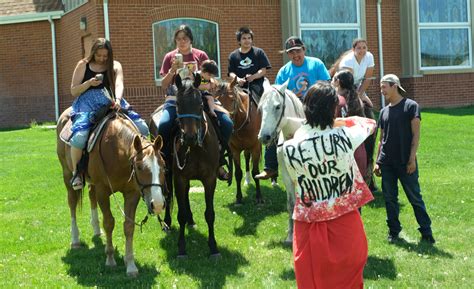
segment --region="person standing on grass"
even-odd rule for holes
[[[387,240],[391,243],[399,240],[399,234],[402,229],[399,219],[398,186],[398,180],[402,185],[405,193],[414,211],[421,235],[421,241],[431,244],[435,243],[432,232],[430,219],[421,195],[416,155],[419,144],[421,117],[419,105],[414,101],[403,96],[406,91],[401,87],[399,78],[393,74],[388,74],[382,77],[380,84],[381,92],[389,104],[380,111],[378,126],[381,132],[380,136],[378,156],[374,170],[375,175],[382,177],[382,190],[385,202],[387,217],[387,224],[389,229]]]
[[[335,90],[328,82],[319,82],[310,87],[303,101],[306,123],[296,131],[293,139],[284,142],[283,149],[285,163],[291,178],[295,184],[295,204],[293,213],[294,225],[293,248],[295,276],[298,288],[325,288],[332,289],[363,288],[363,272],[368,256],[368,244],[361,217],[357,209],[373,199],[371,192],[364,181],[354,158],[354,152],[376,128],[375,120],[355,116],[344,119],[334,119],[339,100]]]

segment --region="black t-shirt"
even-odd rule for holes
[[[232,72],[236,74],[238,77],[242,78],[249,74],[254,74],[258,72],[262,68],[270,69],[271,67],[269,60],[267,56],[263,50],[257,47],[252,47],[249,52],[245,53],[241,53],[238,49],[234,50],[229,56],[228,71],[228,75]],[[263,86],[264,77],[254,80],[253,83]]]
[[[94,77],[98,74],[103,74],[103,78],[104,76],[102,83],[97,86],[94,87],[94,86],[89,87],[86,91],[90,89],[103,89],[105,86],[110,92],[110,86],[108,78],[107,70],[106,70],[102,72],[95,72],[90,69],[89,63],[87,63],[86,66],[86,68],[82,82],[83,83],[90,79]]]
[[[419,118],[421,121],[421,115],[419,105],[414,101],[405,97],[399,103],[394,106],[387,106],[382,109],[379,116],[378,127],[383,130],[383,135],[382,144],[377,162],[378,164],[385,165],[404,165],[408,163],[411,148],[412,138],[411,121],[415,118]]]

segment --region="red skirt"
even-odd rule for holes
[[[363,288],[363,270],[367,260],[368,252],[367,241],[362,221],[358,211],[353,211],[332,220],[322,222],[308,223],[294,220],[294,231],[293,248],[295,272],[298,288],[303,289],[334,289]]]

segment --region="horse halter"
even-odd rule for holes
[[[148,183],[144,184],[140,182],[137,175],[136,170],[137,172],[136,163],[136,159],[138,155],[138,154],[142,153],[145,149],[151,146],[152,146],[152,144],[148,144],[145,146],[133,156],[132,156],[130,160],[131,168],[131,173],[130,180],[133,175],[136,182],[139,186],[141,195],[143,200],[145,199],[145,195],[144,190],[151,187],[157,187],[161,188],[162,192],[164,192],[166,188],[164,185],[157,183]],[[165,205],[166,207],[166,202]]]
[[[272,86],[272,89],[278,93],[283,99],[281,113],[276,124],[275,129],[276,135],[275,133],[275,138],[273,138],[272,142],[276,142],[278,140],[278,136],[281,130],[279,127],[283,118],[285,112],[286,106],[286,97],[285,93],[280,92],[280,91]]]

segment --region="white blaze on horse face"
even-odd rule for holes
[[[153,205],[153,210],[155,214],[160,214],[164,207],[164,199],[163,195],[162,188],[161,186],[152,186],[151,189],[151,201]],[[158,184],[162,185],[160,182],[160,176],[161,170],[159,164],[158,159],[154,154],[152,158],[152,159],[147,160],[152,164],[150,164],[152,173],[152,184]]]

